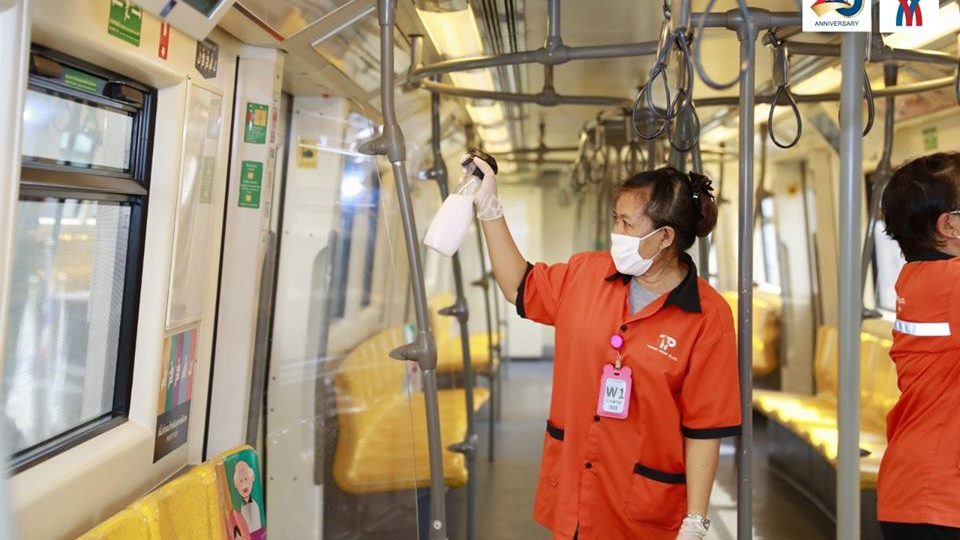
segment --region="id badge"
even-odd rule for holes
[[[603,374],[601,378],[600,393],[597,410],[597,414],[602,417],[624,419],[628,417],[632,383],[632,369],[626,365],[618,369],[610,364],[605,364],[603,368]]]

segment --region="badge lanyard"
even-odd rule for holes
[[[628,417],[632,382],[632,371],[630,367],[622,365],[622,356],[621,351],[624,344],[624,338],[617,333],[610,337],[610,345],[616,352],[617,356],[615,365],[604,363],[597,409],[597,414],[602,417],[624,419]]]

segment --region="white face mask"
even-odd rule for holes
[[[611,235],[611,254],[617,269],[620,273],[632,276],[640,276],[646,273],[652,265],[655,259],[663,249],[658,250],[652,257],[648,259],[643,257],[639,254],[639,247],[641,242],[661,230],[663,228],[659,228],[642,237],[637,237],[613,233]]]

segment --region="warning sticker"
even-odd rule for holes
[[[265,144],[267,139],[268,112],[269,106],[251,102],[247,102],[244,132],[244,142],[255,144]]]
[[[241,174],[239,189],[239,199],[238,206],[245,208],[251,208],[256,209],[260,207],[261,192],[263,168],[263,163],[255,161],[242,161]]]
[[[315,139],[301,138],[298,143],[297,152],[297,162],[298,168],[305,169],[316,169],[318,166],[318,143]]]
[[[108,30],[109,34],[130,44],[139,47],[141,39],[141,33],[143,14],[142,9],[128,0],[110,0],[110,4]]]

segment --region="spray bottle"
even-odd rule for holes
[[[424,239],[424,244],[436,251],[448,257],[452,256],[459,248],[463,241],[474,214],[472,206],[475,193],[480,187],[484,174],[473,162],[474,157],[479,158],[488,163],[495,174],[498,170],[496,160],[488,154],[478,149],[471,149],[461,164],[465,174],[453,193],[449,195],[443,203],[427,229]]]

